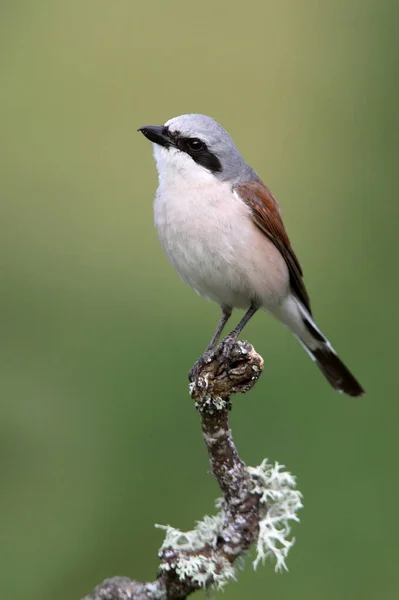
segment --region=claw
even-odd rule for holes
[[[206,364],[210,362],[211,361],[214,354],[213,350],[209,350],[211,351],[205,351],[202,356],[198,359],[190,370],[188,374],[189,381],[192,382],[194,381],[198,378],[200,369]]]
[[[189,373],[190,384],[189,388],[191,398],[197,402],[216,397],[228,400],[231,394],[240,391],[246,391],[252,387],[260,375],[263,369],[263,361],[248,342],[238,342],[234,331],[233,335],[229,335],[216,346],[214,350],[206,351],[193,366]]]
[[[229,335],[222,341],[223,345],[223,356],[226,360],[230,355],[233,348],[237,341],[237,337],[234,335]]]
[[[203,354],[195,363],[188,373],[189,382],[193,382],[197,380],[200,374],[201,369],[207,364],[211,362],[215,357],[215,350],[206,350]],[[222,346],[221,354],[225,362],[227,363],[231,356],[232,351],[237,341],[237,335],[231,334],[222,340],[222,341],[218,347]]]

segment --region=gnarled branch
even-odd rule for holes
[[[161,563],[157,579],[150,583],[140,583],[124,577],[116,577],[103,581],[85,600],[180,600],[202,587],[214,586],[221,587],[230,579],[234,578],[234,561],[247,551],[253,542],[258,541],[258,559],[273,553],[277,558],[277,567],[285,566],[284,559],[292,542],[285,539],[289,530],[287,519],[296,519],[295,512],[300,506],[300,492],[293,492],[294,478],[288,474],[280,474],[278,465],[266,472],[266,463],[251,471],[239,457],[232,438],[228,417],[231,408],[230,395],[236,392],[247,392],[254,386],[263,369],[263,360],[247,342],[236,341],[226,358],[226,346],[223,340],[198,372],[195,381],[190,384],[190,392],[200,416],[203,436],[210,460],[212,472],[216,478],[223,495],[220,505],[222,510],[218,517],[206,517],[193,532],[184,533],[168,527],[165,541],[159,553]],[[270,483],[272,489],[275,484],[283,489],[284,502],[277,503],[270,508],[268,503],[274,492],[268,488]],[[285,526],[280,530],[276,529],[274,524],[279,518]],[[260,529],[267,527],[267,533],[259,543]]]

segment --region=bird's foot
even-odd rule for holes
[[[199,359],[198,359],[190,370],[188,374],[189,381],[192,382],[198,379],[200,372],[205,365],[210,363],[214,357],[214,353],[213,349],[209,350],[206,350]]]
[[[189,372],[190,388],[190,396],[198,402],[212,397],[227,401],[232,393],[248,391],[259,377],[263,369],[263,360],[248,342],[237,340],[235,335],[230,334],[219,343],[213,350],[207,351],[202,355]]]
[[[190,382],[196,381],[204,367],[204,366],[210,364],[215,358],[217,354],[219,358],[219,362],[223,362],[227,365],[231,359],[231,355],[234,347],[237,341],[237,339],[235,335],[230,334],[222,340],[216,348],[205,351],[202,356],[198,359],[190,370],[188,376]]]
[[[221,342],[222,348],[222,354],[226,362],[230,359],[232,352],[234,347],[237,342],[237,336],[234,334],[230,334],[224,338]]]

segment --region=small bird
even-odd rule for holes
[[[270,312],[293,333],[334,389],[354,397],[363,395],[365,391],[337,355],[329,342],[314,322],[300,264],[294,252],[284,226],[277,201],[255,172],[244,160],[227,131],[211,117],[199,114],[187,114],[170,119],[162,126],[144,126],[138,130],[153,143],[159,181],[154,206],[154,219],[160,242],[166,255],[182,279],[199,294],[218,303],[222,311],[221,319],[203,356],[207,356],[215,346],[234,308],[245,309],[246,313],[228,338],[234,343],[241,331],[258,309]]]

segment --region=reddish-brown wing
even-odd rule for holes
[[[253,221],[266,236],[271,240],[282,255],[287,265],[289,272],[291,285],[294,292],[311,315],[310,301],[302,278],[303,274],[298,260],[292,248],[281,218],[278,204],[271,192],[260,180],[254,180],[236,187],[235,191],[244,202],[251,208]]]

